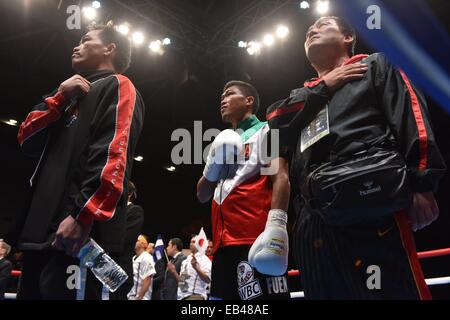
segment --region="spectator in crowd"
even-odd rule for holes
[[[154,266],[154,262],[152,256],[145,250],[148,246],[147,238],[143,235],[140,235],[136,243],[135,248],[136,255],[132,258],[133,264],[133,286],[128,295],[128,300],[151,300],[152,288],[152,277],[156,272]]]
[[[167,255],[171,258],[167,265],[164,282],[163,300],[177,300],[178,282],[176,276],[180,272],[182,261],[186,259],[186,256],[181,252],[183,249],[183,244],[180,238],[172,238],[169,242],[167,248]]]
[[[155,244],[153,243],[149,243],[146,249],[146,250],[149,254],[153,256]]]
[[[197,235],[192,235],[190,243],[190,248],[191,254],[182,262],[180,274],[173,273],[178,282],[178,300],[207,300],[208,286],[211,281],[211,260],[202,252],[198,252],[195,244]]]
[[[212,262],[213,256],[213,241],[210,239],[208,239],[208,246],[206,251],[206,255]]]
[[[12,265],[10,261],[6,259],[11,249],[11,248],[7,243],[2,240],[4,239],[0,239],[0,300],[3,300],[7,287],[11,273],[12,267]]]

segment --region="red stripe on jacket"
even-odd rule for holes
[[[121,75],[115,75],[119,83],[118,94],[118,101],[116,109],[116,122],[114,136],[108,148],[108,157],[107,162],[103,168],[100,179],[100,186],[87,202],[78,215],[77,219],[82,222],[87,222],[92,221],[92,219],[104,221],[113,218],[117,204],[123,192],[123,185],[127,160],[127,148],[136,98],[136,92],[132,83],[125,77]]]
[[[422,170],[426,169],[427,165],[428,143],[428,139],[422,113],[418,99],[413,89],[409,80],[404,72],[400,69],[400,73],[405,83],[409,93],[411,100],[411,105],[414,116],[418,130],[419,144],[419,160],[418,169]]]
[[[272,112],[266,115],[266,120],[268,121],[276,117],[289,113],[296,112],[304,108],[304,102],[300,102],[288,107],[283,108],[279,108]]]
[[[42,111],[34,111],[30,112],[25,120],[21,125],[19,129],[18,136],[18,142],[22,147],[23,143],[33,135],[46,127],[53,122],[59,119],[62,113],[60,107],[67,103],[68,101],[61,93],[57,93],[55,96],[46,98],[44,101],[48,108],[48,110]]]

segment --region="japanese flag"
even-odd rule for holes
[[[196,238],[195,242],[195,246],[197,250],[200,254],[205,254],[206,251],[208,246],[208,240],[204,231],[203,226]]]

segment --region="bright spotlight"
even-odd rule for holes
[[[273,35],[270,34],[266,34],[263,39],[263,43],[267,46],[272,46],[274,42],[274,38]]]
[[[135,32],[134,34],[133,32],[132,38],[134,43],[138,45],[142,44],[144,40],[144,35],[140,32]]]
[[[99,9],[101,7],[101,3],[98,1],[93,1],[92,4],[92,8],[97,9]]]
[[[256,55],[260,53],[261,47],[261,43],[254,41],[250,41],[252,42],[249,42],[247,47],[247,51],[249,55]]]
[[[276,34],[279,38],[284,38],[288,35],[289,31],[289,29],[285,26],[281,25],[277,27]]]
[[[247,42],[243,41],[239,41],[238,43],[238,47],[242,48],[246,48],[247,46]]]
[[[325,1],[319,0],[316,5],[316,9],[318,13],[322,15],[327,13],[329,9],[329,1]]]
[[[84,7],[82,10],[85,18],[89,20],[94,20],[97,16],[97,12],[95,8],[91,7]]]
[[[133,159],[139,162],[142,162],[144,158],[141,156],[137,156]]]
[[[171,39],[169,38],[164,38],[162,42],[163,45],[170,45],[171,43]]]
[[[149,44],[149,48],[154,52],[156,53],[157,52],[161,49],[161,41],[159,40],[155,41],[153,41]]]
[[[7,121],[2,121],[6,124],[12,126],[17,126],[17,121],[13,119],[11,119]]]
[[[173,166],[168,166],[170,167],[165,167],[166,170],[170,172],[173,172],[177,169]]]
[[[300,4],[300,8],[306,10],[304,9],[308,9],[310,6],[308,1],[302,1]]]
[[[126,24],[122,24],[118,26],[118,30],[121,34],[126,35],[129,33],[129,28]]]
[[[164,51],[162,47],[162,43],[161,40],[155,40],[157,41],[152,41],[149,45],[149,49],[154,53],[156,53],[160,55],[163,55],[164,53]]]

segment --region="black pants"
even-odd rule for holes
[[[316,212],[304,208],[299,215],[294,236],[294,253],[300,269],[300,276],[306,299],[424,299],[431,298],[418,261],[412,234],[404,214],[399,214],[385,218],[372,225],[341,227],[327,225]],[[378,286],[375,277],[377,272],[380,276]],[[379,269],[379,273],[374,267]]]
[[[216,299],[231,300],[288,299],[289,293],[286,276],[275,277],[262,274],[258,272],[248,264],[248,253],[250,249],[251,245],[240,245],[236,246],[227,246],[219,248],[214,255],[212,263],[210,299]]]
[[[133,285],[133,268],[132,259],[135,254],[135,244],[138,237],[141,232],[144,221],[144,217],[142,208],[135,206],[127,206],[126,211],[126,230],[123,251],[119,254],[112,256],[115,261],[121,266],[128,276],[128,279],[113,293],[109,295],[110,300],[127,300],[127,296]]]
[[[28,251],[24,252],[22,264],[22,274],[17,298],[20,300],[76,300],[76,289],[69,289],[67,283],[69,277],[72,273],[67,273],[67,268],[71,265],[79,266],[79,259],[68,256],[63,251],[51,250],[45,250],[41,251]],[[102,285],[89,270],[87,273],[85,297],[86,300],[101,300],[101,295]]]

